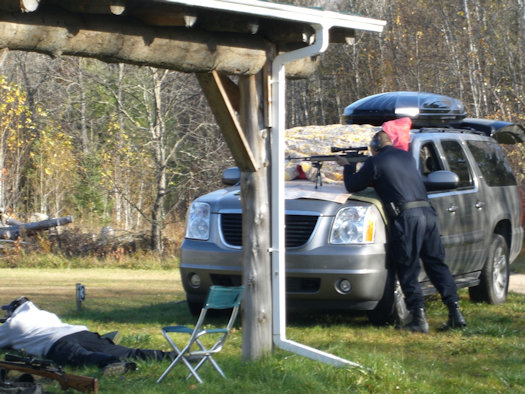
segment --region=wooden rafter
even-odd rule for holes
[[[237,118],[234,108],[231,101],[238,101],[239,93],[233,94],[234,90],[231,80],[228,84],[223,82],[226,77],[222,77],[215,71],[209,73],[200,73],[196,74],[202,89],[206,96],[211,109],[236,162],[241,171],[253,172],[258,169],[252,152]],[[230,100],[230,96],[234,97],[234,100]]]

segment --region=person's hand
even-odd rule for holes
[[[336,161],[338,165],[343,166],[349,164],[348,160],[344,157],[340,156],[336,156]]]

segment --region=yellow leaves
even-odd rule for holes
[[[47,113],[40,107],[37,107],[37,114],[41,117],[47,117]]]
[[[1,135],[3,142],[3,152],[0,152],[5,156],[9,156],[9,152],[18,155],[21,153],[15,153],[25,150],[30,144],[33,139],[31,131],[34,127],[32,123],[30,110],[26,104],[26,95],[17,85],[6,82],[5,77],[0,78],[0,123]]]
[[[39,169],[38,173],[43,177],[51,178],[55,179],[64,177],[67,174],[76,170],[76,159],[73,153],[71,138],[62,132],[59,127],[51,123],[44,129],[40,130],[40,136],[36,142],[35,149],[31,156],[35,168]]]
[[[401,25],[402,23],[401,17],[399,14],[395,17],[394,22],[397,25]]]

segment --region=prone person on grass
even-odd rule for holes
[[[102,337],[97,333],[89,331],[85,325],[73,325],[65,323],[55,314],[38,308],[26,297],[20,297],[7,305],[1,306],[6,312],[5,318],[0,320],[0,348],[7,347],[17,350],[21,350],[36,357],[49,359],[61,366],[68,365],[74,366],[95,365],[104,369],[104,374],[123,373],[127,371],[136,369],[136,363],[127,360],[152,360],[161,361],[165,359],[173,360],[176,356],[175,352],[166,352],[159,350],[129,348],[115,344],[111,339]]]

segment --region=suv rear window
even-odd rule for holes
[[[507,161],[501,148],[495,143],[484,141],[467,141],[467,144],[488,186],[509,186],[516,185],[516,180],[513,174],[511,167]]]

